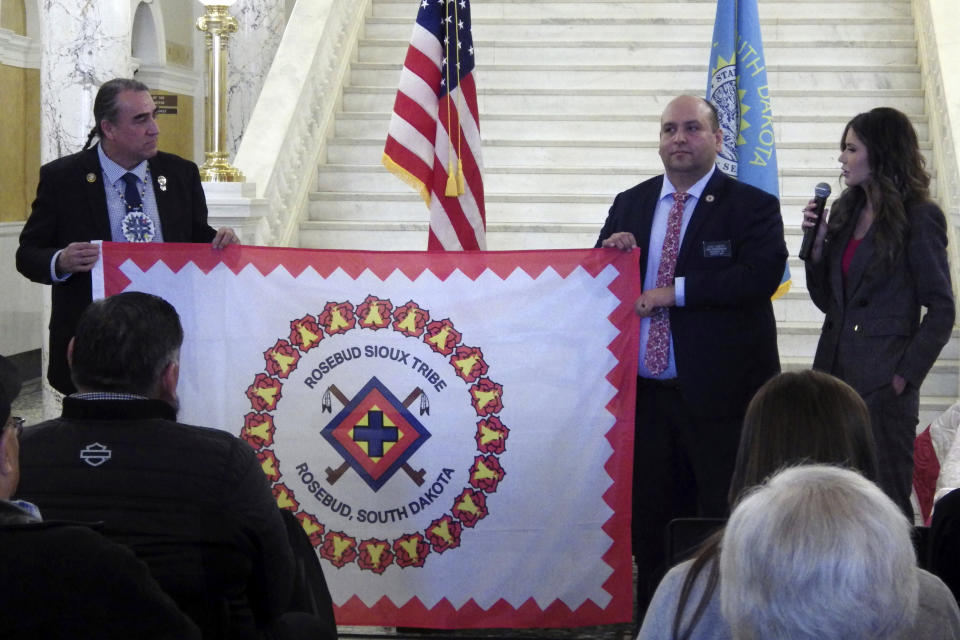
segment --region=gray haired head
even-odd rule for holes
[[[892,501],[876,485],[852,470],[822,465],[792,467],[778,473],[745,497],[733,512],[722,538],[719,568],[721,608],[736,640],[882,640],[895,636],[912,623],[917,611],[919,586],[910,523]]]

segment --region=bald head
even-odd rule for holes
[[[723,133],[719,126],[716,111],[708,102],[698,97],[686,95],[673,99],[666,107],[661,117],[659,152],[667,176],[672,184],[679,190],[686,190],[711,170],[715,163],[716,157],[722,147]]]

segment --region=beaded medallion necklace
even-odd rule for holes
[[[139,186],[140,198],[141,202],[139,207],[134,208],[126,199],[125,192],[118,188],[115,182],[111,184],[127,212],[120,221],[121,232],[127,241],[142,243],[151,242],[156,235],[156,230],[154,222],[143,210],[147,180],[150,180],[150,172],[148,166],[144,179]]]

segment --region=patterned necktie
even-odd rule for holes
[[[138,187],[139,178],[134,173],[128,172],[123,175],[122,178],[126,184],[124,198],[128,211],[142,210],[142,199]]]
[[[673,282],[679,248],[684,206],[689,194],[684,192],[673,192],[674,203],[669,213],[656,280],[656,288],[671,286]],[[668,308],[660,307],[651,317],[644,363],[648,371],[656,376],[667,369],[670,341],[670,326]]]

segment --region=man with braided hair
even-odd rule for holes
[[[45,164],[41,169],[36,199],[20,236],[20,245],[16,256],[17,270],[33,281],[53,285],[50,330],[48,378],[52,386],[65,395],[74,392],[66,359],[66,348],[81,313],[91,301],[90,272],[99,257],[99,248],[92,240],[144,242],[209,242],[217,249],[238,241],[235,232],[227,226],[216,231],[208,225],[206,204],[197,165],[178,156],[158,151],[157,108],[145,84],[132,79],[116,78],[101,85],[93,105],[95,124],[82,151]]]

